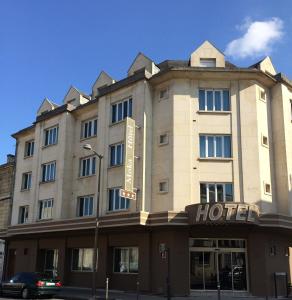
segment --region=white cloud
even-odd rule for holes
[[[281,39],[283,35],[283,21],[278,18],[273,18],[269,20],[265,21],[256,21],[252,22],[251,18],[246,18],[243,25],[236,27],[244,32],[243,36],[230,42],[227,46],[225,52],[226,55],[237,58],[255,57],[260,56],[267,55],[271,52],[273,47],[275,43]]]

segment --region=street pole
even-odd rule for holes
[[[97,268],[98,270],[97,263],[98,265],[97,253],[99,229],[99,212],[100,200],[101,176],[101,164],[103,156],[92,150],[97,156],[99,160],[98,180],[97,202],[96,207],[96,214],[95,231],[94,240],[93,259],[93,267],[92,286],[92,298],[96,300],[96,282]]]
[[[221,293],[220,288],[221,290],[220,283],[219,268],[219,250],[216,249],[216,261],[217,277],[217,299],[220,300],[221,298]]]

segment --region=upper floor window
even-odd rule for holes
[[[216,59],[214,58],[201,58],[200,61],[200,66],[203,67],[216,67]]]
[[[55,180],[56,172],[56,162],[54,161],[55,162],[50,162],[42,165],[42,182],[46,182],[53,181]]]
[[[124,144],[122,143],[118,144],[112,145],[110,147],[110,166],[118,166],[123,164],[124,156]]]
[[[34,140],[30,140],[32,141],[27,141],[25,144],[25,150],[24,157],[28,157],[33,156],[34,152]]]
[[[86,216],[91,216],[93,213],[93,196],[83,196],[78,198],[77,209],[77,214],[79,217]]]
[[[199,110],[206,111],[230,111],[230,100],[229,91],[227,90],[216,90],[200,89],[199,92]]]
[[[132,98],[130,98],[116,103],[111,105],[112,123],[114,123],[118,122],[128,117],[132,117]]]
[[[93,249],[91,248],[74,248],[76,249],[72,249],[72,255],[71,270],[74,271],[78,271],[82,272],[87,271],[92,271],[93,269]]]
[[[19,214],[18,223],[21,224],[27,223],[28,219],[28,216],[29,206],[25,205],[27,206],[20,206],[19,209]]]
[[[130,201],[129,200],[129,199],[122,197],[119,196],[119,192],[120,188],[113,188],[109,189],[109,203],[108,210],[111,211],[124,210],[129,208]]]
[[[46,219],[50,219],[52,218],[53,200],[54,199],[45,199],[47,200],[43,200],[39,201],[39,219],[41,220]]]
[[[26,172],[28,173],[23,173],[22,178],[22,184],[21,189],[24,190],[29,190],[31,187],[32,177],[32,173],[30,172]]]
[[[56,126],[45,130],[45,135],[44,146],[53,145],[53,144],[57,144],[58,140],[58,126]]]
[[[261,89],[260,90],[260,98],[262,101],[266,101],[266,94],[265,90]]]
[[[201,183],[200,186],[200,195],[201,203],[207,203],[224,202],[228,202],[233,201],[233,187],[231,183]]]
[[[82,122],[81,131],[81,138],[87,138],[98,135],[97,134],[97,119],[94,119],[90,120]]]
[[[209,157],[224,158],[231,158],[231,136],[229,135],[200,135],[200,157],[203,158]]]
[[[119,248],[114,248],[114,272],[121,273],[138,273],[138,262],[139,254],[138,247],[123,247]]]
[[[96,158],[95,156],[91,156],[91,157],[84,158],[80,160],[80,175],[81,177],[95,175],[96,171]]]

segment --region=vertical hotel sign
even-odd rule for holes
[[[120,196],[123,197],[131,199],[136,200],[136,194],[134,191],[134,161],[135,139],[135,120],[131,118],[127,117],[125,121],[125,161],[123,189],[120,190]]]

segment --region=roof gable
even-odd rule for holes
[[[270,57],[268,56],[266,57],[255,64],[249,67],[250,68],[256,68],[266,73],[268,73],[272,75],[276,75],[277,73],[274,67]]]
[[[39,108],[37,112],[37,114],[38,116],[49,111],[54,110],[57,106],[58,108],[58,105],[54,103],[47,98],[45,98],[42,102],[42,103]]]
[[[95,97],[98,95],[98,90],[99,88],[107,86],[112,84],[115,83],[115,80],[104,71],[101,71],[95,82],[92,87],[92,96]]]
[[[152,75],[158,73],[159,71],[159,69],[152,60],[145,55],[143,53],[139,52],[132,63],[128,71],[128,76],[130,76],[132,75],[139,70],[144,69]]]
[[[191,54],[190,59],[190,65],[193,67],[200,67],[201,65],[200,60],[203,59],[215,59],[215,66],[218,67],[225,67],[225,57],[222,51],[218,50],[213,44],[206,40],[205,42],[204,42]]]
[[[64,104],[69,103],[75,106],[78,106],[87,102],[90,100],[90,97],[87,95],[81,92],[76,88],[74,86],[70,86],[70,87],[64,98],[63,102]]]

